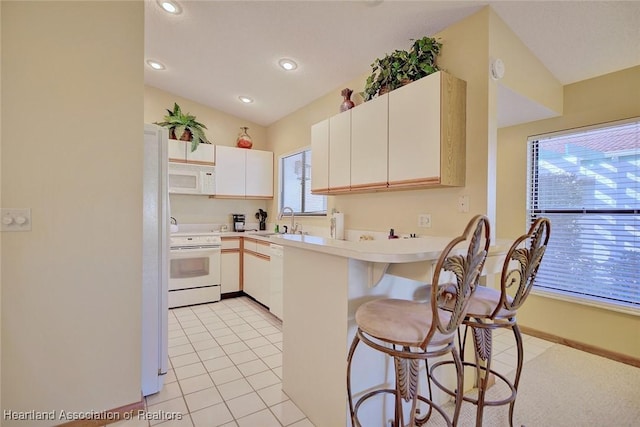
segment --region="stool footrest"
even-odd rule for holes
[[[483,404],[486,406],[500,406],[508,404],[516,400],[517,391],[513,384],[503,375],[490,368],[489,373],[500,379],[505,384],[511,389],[511,396],[501,400],[485,400]],[[456,396],[455,391],[449,389],[439,382],[434,376],[434,372],[436,369],[445,365],[453,365],[453,361],[442,361],[436,363],[431,367],[430,374],[432,382],[441,390],[449,395],[454,397]],[[471,397],[467,395],[463,395],[463,400],[478,406],[478,399]],[[471,362],[462,362],[464,368],[465,366],[477,369],[476,364]],[[480,366],[480,369],[486,372],[488,370],[484,367]]]
[[[435,409],[443,418],[448,426],[453,427],[453,425],[447,414],[436,404],[431,400],[421,395],[417,395],[416,398],[429,406],[429,411],[424,416],[417,418],[415,426],[419,427],[425,424],[430,418],[432,413],[432,409]],[[354,418],[356,427],[362,427],[358,419],[358,412],[360,405],[370,398],[380,394],[390,394],[396,397],[396,390],[392,389],[379,389],[367,393],[357,400],[354,406]]]

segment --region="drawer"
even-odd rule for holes
[[[240,241],[241,237],[223,237],[221,238],[222,242],[222,249],[239,249],[240,247]]]
[[[269,257],[270,255],[270,242],[249,237],[244,237],[244,251],[252,252]]]
[[[196,288],[171,291],[168,292],[168,307],[170,308],[221,301],[221,285],[215,285],[215,286],[211,286]]]
[[[251,238],[246,237],[244,238],[243,239],[243,246],[245,251],[248,251],[257,252],[257,242],[256,240]]]

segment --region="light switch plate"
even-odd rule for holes
[[[418,219],[418,227],[423,228],[431,228],[431,215],[429,214],[419,214]]]
[[[2,208],[0,211],[0,231],[31,231],[31,208]]]

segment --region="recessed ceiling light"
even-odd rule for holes
[[[155,70],[164,70],[166,67],[161,63],[157,61],[153,60],[147,60],[146,62],[149,66]]]
[[[249,103],[253,103],[255,101],[251,98],[246,96],[239,96],[239,100],[244,103],[249,104]]]
[[[284,70],[289,71],[295,70],[298,66],[296,62],[290,59],[284,58],[279,60],[279,64]]]
[[[180,14],[182,10],[180,6],[177,2],[170,0],[157,0],[158,3],[162,9],[169,13],[174,14]]]

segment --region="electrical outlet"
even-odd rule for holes
[[[431,215],[429,214],[419,214],[418,217],[418,227],[423,228],[431,228]]]
[[[460,196],[458,200],[458,212],[462,213],[466,213],[469,212],[469,196],[467,195],[463,195],[465,196]]]

